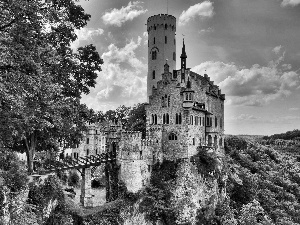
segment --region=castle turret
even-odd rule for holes
[[[164,64],[168,59],[168,64],[170,68],[170,72],[174,70],[176,66],[176,41],[175,37],[176,27],[176,18],[173,16],[165,14],[160,14],[149,17],[147,21],[148,41],[148,66],[147,89],[147,96],[152,95],[152,91],[153,87],[157,88],[157,82],[162,79],[162,75],[164,72]]]

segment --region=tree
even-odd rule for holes
[[[69,44],[76,39],[75,29],[79,29],[85,26],[90,17],[82,8],[71,0],[61,0],[53,1],[49,4],[38,1],[8,0],[0,2],[0,38],[0,52],[1,56],[0,63],[0,129],[3,145],[12,149],[26,151],[28,162],[28,171],[32,172],[33,166],[32,162],[37,149],[57,149],[59,140],[70,145],[78,142],[87,121],[90,115],[89,111],[85,105],[80,104],[81,93],[88,94],[89,88],[95,86],[96,72],[101,70],[100,66],[103,62],[93,45],[81,47],[74,54]]]
[[[146,103],[139,103],[133,107],[130,111],[128,116],[128,120],[127,125],[128,129],[134,131],[138,131],[142,132],[142,137],[145,138],[146,134],[146,111],[145,107]]]

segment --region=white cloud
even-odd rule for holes
[[[290,111],[296,111],[300,110],[300,108],[295,107],[293,108],[289,108]]]
[[[214,14],[213,8],[214,9],[212,2],[208,1],[204,1],[201,3],[199,3],[189,7],[187,10],[182,12],[179,18],[179,26],[180,26],[184,25],[197,16],[202,17],[212,17]]]
[[[277,46],[272,50],[275,54],[279,54],[281,49],[282,49],[282,46],[280,45],[278,46]]]
[[[102,17],[103,22],[108,25],[112,25],[120,27],[125,22],[129,20],[133,20],[136,17],[147,12],[146,8],[145,11],[142,6],[138,5],[142,2],[137,1],[131,2],[131,0],[125,8],[124,5],[121,9],[117,9],[115,8],[110,11],[106,12]]]
[[[113,44],[109,45],[107,51],[102,54],[101,58],[103,58],[104,62],[102,69],[98,76],[93,98],[86,96],[83,97],[84,102],[89,106],[97,110],[106,111],[110,109],[114,109],[121,105],[129,106],[140,102],[144,102],[148,99],[146,98],[147,80],[147,65],[139,59],[137,57],[135,53],[138,47],[140,47],[142,42],[142,38],[138,37],[137,41],[132,40],[127,43],[124,47],[120,48]]]
[[[93,41],[93,37],[102,35],[104,32],[104,30],[100,28],[96,29],[90,28],[83,28],[79,30],[76,30],[75,32],[77,36],[77,39],[72,43],[71,44],[71,48],[75,50],[76,49],[80,46],[80,42],[85,41]]]
[[[218,84],[227,97],[226,104],[246,105],[253,106],[261,106],[279,98],[288,96],[294,92],[297,92],[300,86],[300,75],[295,71],[284,71],[280,69],[278,60],[270,62],[268,66],[261,66],[256,64],[249,68],[238,67],[234,63],[228,64],[220,62],[213,62],[211,61],[205,62],[191,69],[199,74],[203,74],[206,72],[216,84]],[[281,59],[283,56],[279,56]]]
[[[145,37],[144,44],[145,45],[149,44],[148,43],[148,32],[144,32],[143,35],[144,39]]]
[[[206,29],[202,29],[198,32],[201,34],[202,33],[207,33],[214,32],[214,29],[210,27]]]
[[[292,7],[296,6],[300,4],[300,0],[284,0],[281,2],[281,6],[283,7],[292,6]]]

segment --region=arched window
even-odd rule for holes
[[[169,124],[169,114],[167,112],[166,117],[166,124]]]
[[[215,127],[217,127],[217,117],[215,117]]]
[[[177,135],[173,133],[170,133],[169,138],[169,140],[177,140]]]
[[[153,70],[152,74],[152,78],[155,79],[155,70]]]
[[[156,51],[152,51],[152,60],[156,60],[157,56],[157,52]]]
[[[177,53],[173,52],[173,60],[176,61],[176,54]]]
[[[167,36],[165,36],[165,44],[167,44]]]
[[[193,125],[193,116],[191,114],[190,119],[190,125]]]

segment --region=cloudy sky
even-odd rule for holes
[[[225,112],[225,134],[262,134],[267,135],[284,132],[295,129],[300,129],[300,0],[212,0],[208,1],[186,0],[168,0],[168,13],[177,18],[177,56],[180,55],[183,34],[185,38],[187,57],[187,65],[193,71],[203,75],[205,70],[226,95]],[[80,0],[79,4],[92,16],[86,28],[76,31],[79,39],[72,44],[73,48],[91,43],[95,45],[104,62],[102,70],[99,74],[96,87],[92,89],[90,94],[83,97],[82,101],[92,108],[103,111],[114,109],[120,105],[132,106],[133,104],[146,102],[147,50],[147,42],[146,21],[149,16],[167,12],[167,0],[149,0],[139,1],[117,0]],[[180,58],[177,58],[177,69],[180,65]]]

